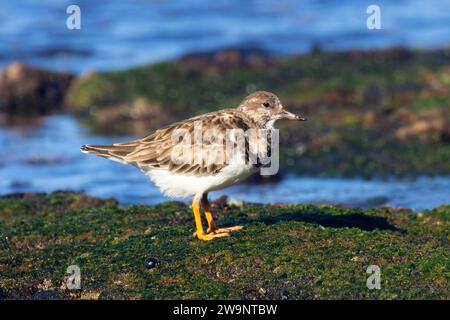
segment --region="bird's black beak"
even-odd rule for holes
[[[299,121],[306,121],[306,118],[303,117],[292,113],[285,110],[283,110],[280,116],[281,119],[285,119]]]

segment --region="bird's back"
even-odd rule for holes
[[[81,152],[94,154],[111,160],[134,165],[145,171],[156,168],[165,169],[173,173],[202,176],[216,174],[228,164],[219,160],[210,157],[226,156],[226,143],[222,139],[222,153],[217,149],[212,149],[213,145],[220,149],[220,137],[225,138],[228,130],[239,129],[244,132],[248,130],[257,128],[255,122],[244,113],[236,109],[225,109],[205,114],[174,123],[158,130],[139,139],[107,145],[85,145],[81,148]],[[210,152],[202,152],[201,159],[192,158],[190,162],[182,161],[174,161],[173,156],[180,152],[173,149],[180,144],[180,137],[190,139],[192,151],[195,158],[196,136],[200,131],[203,138],[201,142],[203,150],[210,150]]]

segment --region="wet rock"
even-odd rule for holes
[[[13,62],[4,70],[0,72],[0,112],[12,115],[29,116],[47,114],[51,112],[61,110],[63,106],[64,96],[73,78],[74,75],[41,70],[31,67],[22,62]]]
[[[25,117],[18,115],[7,114],[0,111],[0,126],[9,130],[16,130],[22,133],[30,132],[27,130],[33,129],[37,129],[42,128],[43,124],[43,117]]]
[[[108,205],[116,205],[118,204],[117,200],[110,198],[102,199],[70,191],[57,191],[50,194],[44,193],[24,192],[20,192],[3,195],[0,196],[0,199],[16,199],[24,200],[30,203],[30,205],[26,211],[19,213],[26,215],[40,215],[49,212],[63,212],[71,210],[75,210],[85,208],[100,207]]]
[[[355,200],[353,204],[352,205],[356,207],[368,208],[373,207],[380,207],[387,204],[386,203],[389,201],[389,198],[384,196],[378,196],[374,197],[370,197],[361,201]]]
[[[160,104],[148,100],[143,98],[138,98],[131,102],[116,106],[106,107],[99,109],[92,113],[92,115],[89,121],[98,132],[111,132],[112,129],[115,133],[128,134],[144,134],[151,130],[155,130],[176,120],[174,116],[165,108]]]
[[[238,67],[249,66],[258,68],[261,67],[266,67],[271,63],[272,59],[270,55],[267,51],[254,47],[247,48],[228,48],[217,50],[191,54],[186,55],[179,60],[179,64],[180,66],[210,74],[218,72],[222,72],[234,67]]]

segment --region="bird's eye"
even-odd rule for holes
[[[264,105],[262,106],[266,108],[270,107],[270,103],[269,102],[265,102],[261,105]]]

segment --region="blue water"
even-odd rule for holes
[[[139,203],[152,204],[167,200],[147,178],[135,168],[90,155],[82,154],[78,149],[84,143],[99,144],[125,140],[131,137],[109,138],[92,134],[75,120],[68,116],[52,116],[42,119],[34,125],[18,126],[0,129],[0,144],[2,148],[2,156],[0,160],[0,194],[15,192],[34,191],[77,190],[101,197],[115,197],[123,204]],[[243,184],[212,193],[212,199],[225,194],[235,199],[253,202],[275,203],[279,202],[292,203],[342,204],[357,207],[373,207],[386,205],[399,206],[420,210],[450,203],[450,177],[429,178],[423,177],[413,180],[376,180],[368,181],[360,179],[334,179],[289,176],[278,183],[261,185]]]
[[[258,46],[275,53],[295,53],[308,51],[315,43],[328,50],[352,48],[381,48],[393,46],[421,47],[426,48],[450,45],[450,0],[342,0],[338,1],[318,0],[256,0],[234,1],[216,0],[212,1],[188,0],[134,0],[126,1],[50,0],[44,1],[22,0],[17,1],[0,1],[0,68],[13,60],[21,59],[46,68],[79,72],[95,69],[100,70],[121,69],[154,61],[174,58],[187,53],[230,46]],[[72,3],[81,7],[81,30],[67,30],[66,25],[66,7]],[[367,6],[374,3],[381,7],[381,30],[368,30],[366,26]]]

